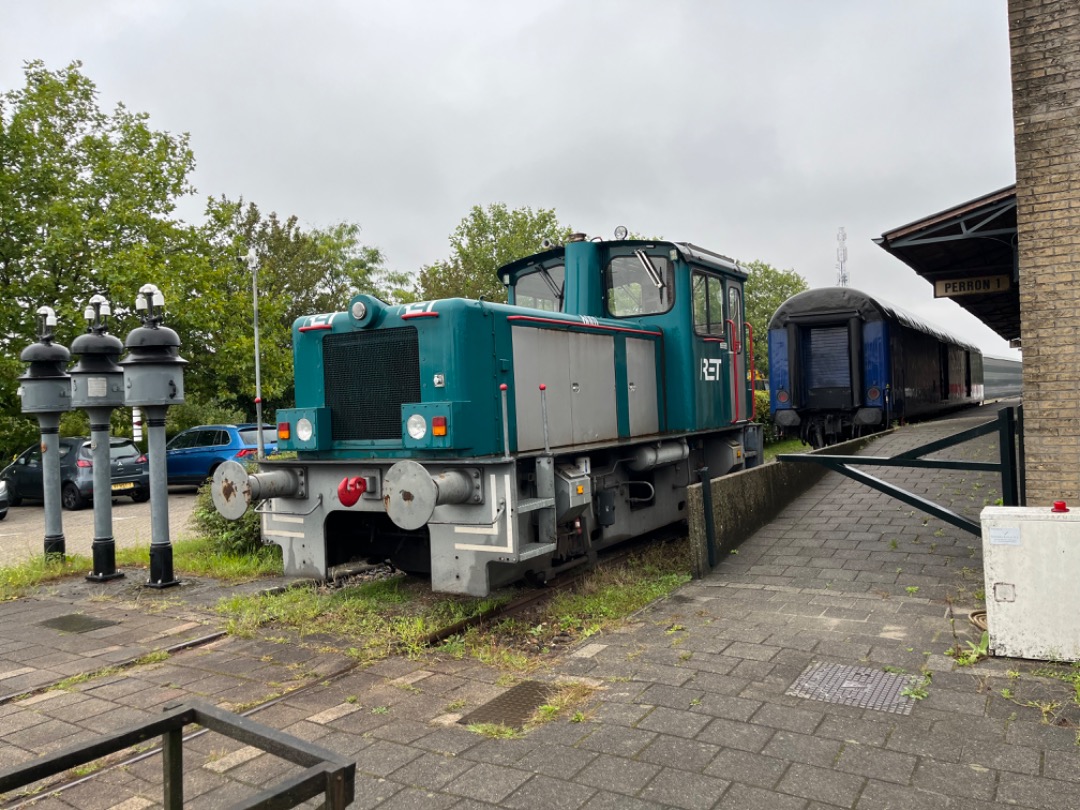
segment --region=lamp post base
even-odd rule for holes
[[[181,583],[173,577],[173,549],[171,544],[152,544],[150,551],[150,576],[144,586],[159,589],[175,586]]]
[[[93,572],[85,577],[88,581],[103,582],[123,577],[124,573],[116,571],[115,552],[115,543],[113,537],[107,538],[95,538],[92,545]]]
[[[65,555],[65,537],[63,533],[53,535],[46,535],[44,538],[44,553],[47,557],[52,556],[59,556],[62,560]]]

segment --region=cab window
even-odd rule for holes
[[[729,317],[733,321],[735,328],[735,337],[737,340],[741,339],[742,316],[741,297],[740,289],[734,285],[728,287],[728,305]]]
[[[716,276],[696,271],[693,275],[694,319],[694,329],[697,334],[721,338],[725,337],[724,300],[724,290],[722,280]]]
[[[636,250],[634,254],[614,257],[609,263],[605,271],[606,303],[608,313],[614,317],[635,317],[662,313],[671,309],[674,295],[674,284],[671,261],[665,257],[647,254],[644,250]]]
[[[560,264],[543,267],[526,275],[520,276],[514,286],[514,301],[516,305],[534,308],[552,312],[561,312],[563,308],[565,275],[565,265]]]

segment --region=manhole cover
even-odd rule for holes
[[[40,622],[39,625],[67,633],[77,634],[119,624],[117,621],[102,619],[81,614],[69,614],[60,616]]]
[[[792,696],[838,704],[907,715],[911,712],[915,699],[901,694],[902,690],[917,680],[917,676],[893,674],[865,667],[823,663],[814,663],[808,666],[786,693]]]
[[[498,724],[513,728],[521,728],[533,714],[556,690],[553,685],[535,681],[523,681],[504,693],[466,715],[458,721],[461,725],[484,724]]]

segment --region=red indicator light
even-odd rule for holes
[[[148,459],[146,455],[144,454],[142,455],[141,455],[136,459],[136,463],[140,464],[145,463],[147,463]]]
[[[91,461],[83,459],[79,459],[76,463],[77,466],[81,468],[90,468],[93,466]]]
[[[1054,513],[1064,513],[1070,511],[1067,506],[1065,500],[1054,501],[1051,511]]]
[[[279,422],[277,428],[277,433],[279,440],[288,440],[291,435],[289,422]]]
[[[434,416],[432,419],[432,436],[447,436],[447,420],[445,416]]]
[[[876,400],[880,397],[880,392],[879,388],[875,387],[871,387],[867,392],[867,398],[872,401]]]
[[[787,403],[789,399],[788,393],[784,390],[780,390],[777,394],[777,401],[781,403]]]

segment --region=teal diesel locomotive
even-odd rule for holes
[[[598,550],[686,519],[686,489],[706,466],[713,477],[762,462],[760,425],[753,422],[753,329],[744,318],[743,287],[746,274],[733,260],[687,243],[621,239],[602,241],[577,234],[571,240],[505,266],[498,273],[508,290],[508,304],[457,298],[394,306],[367,295],[356,295],[344,312],[303,316],[293,326],[296,407],[277,411],[278,450],[295,452],[295,458],[265,459],[252,474],[234,461],[218,468],[212,490],[220,513],[235,519],[256,503],[264,541],[282,546],[286,573],[328,577],[334,567],[358,560],[388,562],[406,572],[430,576],[433,590],[482,596],[498,586],[526,577],[541,580],[593,558]]]

